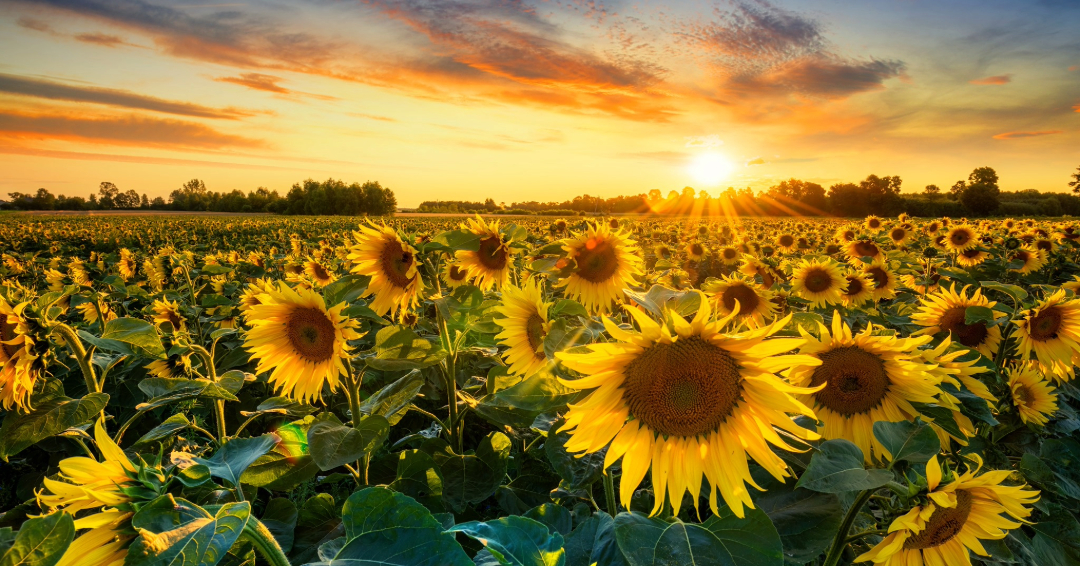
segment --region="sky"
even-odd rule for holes
[[[995,167],[1005,190],[1065,191],[1080,158],[1080,0],[734,0],[718,2],[630,0],[327,0],[259,2],[104,0],[3,0],[0,4],[0,196],[44,187],[56,194],[90,196],[102,181],[163,198],[190,178],[200,178],[214,191],[275,189],[283,193],[303,178],[378,181],[394,190],[402,207],[428,200],[560,201],[582,194],[610,196],[696,188],[715,194],[729,186],[762,189],[792,177],[827,185],[861,180],[870,174],[902,176],[904,192],[920,192],[927,183],[947,188],[979,166]]]

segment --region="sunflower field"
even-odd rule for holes
[[[0,216],[0,566],[288,565],[379,566],[753,566],[877,564],[915,566],[1080,564],[1080,393],[1073,380],[1080,361],[1080,222],[1054,220],[844,219],[457,218],[41,217]]]

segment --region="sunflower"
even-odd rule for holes
[[[760,287],[756,282],[747,280],[737,275],[730,275],[717,279],[711,279],[703,284],[701,289],[713,302],[713,306],[717,312],[724,316],[735,315],[736,320],[747,322],[752,327],[757,327],[776,317],[777,307],[773,300],[773,293]]]
[[[586,231],[572,236],[564,242],[564,249],[576,264],[572,274],[556,285],[565,288],[568,298],[579,300],[591,314],[608,312],[613,302],[620,302],[624,288],[634,282],[634,277],[639,274],[641,261],[636,243],[621,232],[613,232],[605,225],[589,225]]]
[[[277,286],[268,288],[266,294],[271,300],[252,307],[248,313],[248,321],[251,326],[245,337],[245,347],[258,362],[256,373],[271,371],[270,380],[283,395],[302,401],[321,399],[321,391],[325,381],[332,389],[336,388],[339,376],[346,373],[345,365],[350,349],[346,342],[362,337],[354,329],[357,324],[340,313],[346,306],[343,302],[328,309],[322,297],[310,290],[295,291],[280,281]]]
[[[1021,420],[1026,424],[1032,423],[1040,426],[1045,425],[1058,410],[1056,389],[1039,371],[1036,364],[1030,362],[1018,364],[1006,370],[1007,379],[1013,404],[1018,410]]]
[[[388,312],[404,311],[417,305],[422,283],[417,267],[416,250],[404,242],[393,229],[385,226],[371,227],[361,225],[359,232],[354,233],[356,243],[351,247],[348,259],[354,263],[353,273],[370,276],[372,280],[362,296],[376,295],[370,306],[380,317]]]
[[[873,299],[876,301],[893,298],[896,295],[895,290],[898,284],[898,279],[895,273],[889,269],[888,265],[885,262],[881,261],[865,265],[863,270],[868,276],[873,284]]]
[[[849,241],[844,247],[844,253],[852,263],[859,261],[862,258],[869,258],[872,262],[884,258],[884,253],[879,245],[873,240],[866,238]]]
[[[13,306],[0,296],[0,402],[6,411],[15,407],[24,412],[30,412],[30,398],[35,386],[40,370],[37,356],[34,351],[35,342],[29,334],[28,320],[22,314],[30,303],[23,303]]]
[[[155,360],[150,362],[145,368],[148,374],[155,377],[169,378],[186,377],[190,371],[191,367],[190,356],[184,355],[172,355],[163,360]]]
[[[118,270],[123,280],[127,281],[136,275],[138,265],[134,254],[129,250],[125,248],[120,250],[120,259],[118,263]]]
[[[464,269],[457,263],[453,261],[445,261],[441,273],[441,279],[448,289],[455,289],[468,283],[468,271]]]
[[[888,236],[895,246],[900,247],[907,241],[910,236],[910,232],[902,226],[897,225],[889,229]]]
[[[794,365],[786,372],[790,383],[798,388],[815,388],[816,392],[797,396],[799,400],[812,408],[822,423],[819,431],[825,439],[846,439],[857,445],[869,463],[873,456],[892,458],[872,433],[873,423],[879,421],[896,422],[913,419],[921,414],[910,403],[936,403],[941,379],[930,371],[934,368],[922,360],[916,348],[930,340],[929,336],[914,338],[874,335],[872,325],[860,334],[854,334],[836,311],[833,316],[831,330],[819,323],[819,340],[800,326],[800,332],[807,342],[799,352],[814,358],[816,363],[800,366]]]
[[[249,312],[251,308],[262,303],[267,290],[273,287],[273,283],[269,280],[260,278],[256,279],[245,288],[240,297],[238,307],[241,313],[245,314]]]
[[[464,269],[477,287],[484,291],[494,288],[500,289],[509,282],[510,272],[513,265],[510,249],[499,232],[499,221],[488,224],[478,214],[475,219],[469,219],[467,224],[461,224],[461,228],[471,232],[479,238],[479,247],[476,251],[458,250],[455,256],[460,269]]]
[[[85,322],[92,325],[102,319],[106,322],[117,318],[110,308],[108,304],[103,302],[99,304],[97,301],[87,301],[76,306],[76,310],[80,312]]]
[[[873,230],[878,230],[882,228],[883,224],[881,219],[873,215],[866,217],[863,225],[866,229]]]
[[[49,290],[53,292],[63,292],[64,288],[63,282],[66,276],[61,272],[53,267],[45,271],[45,279],[49,286]]]
[[[838,242],[843,243],[848,243],[854,241],[857,234],[855,229],[849,226],[845,226],[837,229],[834,235],[834,239]]]
[[[889,566],[923,565],[928,566],[971,566],[969,550],[981,556],[990,556],[980,540],[1000,540],[1007,536],[1007,531],[1019,527],[1031,513],[1030,505],[1039,499],[1039,491],[1026,489],[1027,485],[1007,486],[1001,484],[1014,472],[1010,470],[991,471],[978,475],[983,461],[976,455],[972,455],[978,465],[946,484],[941,486],[942,472],[936,454],[927,464],[926,471],[928,491],[926,504],[913,507],[909,512],[893,521],[889,528],[889,534],[871,550],[856,558],[856,562],[870,561]],[[1002,516],[1006,514],[1016,521]]]
[[[954,285],[948,289],[942,289],[921,299],[921,305],[918,311],[912,315],[912,321],[923,328],[915,334],[935,334],[941,332],[950,333],[955,341],[969,348],[975,349],[988,358],[993,359],[997,352],[1001,341],[1001,329],[997,326],[989,326],[984,322],[966,323],[966,312],[968,307],[982,307],[993,309],[997,304],[983,296],[980,289],[976,289],[969,298],[967,285],[957,292]],[[1002,317],[1004,313],[992,311],[994,318]]]
[[[693,287],[693,283],[697,275],[697,271],[693,270],[693,275],[689,272],[685,270],[676,268],[667,270],[661,276],[657,278],[656,283],[676,290],[683,290]]]
[[[744,254],[739,271],[745,275],[751,277],[760,276],[764,287],[768,289],[772,288],[777,281],[783,280],[781,274],[772,266],[764,260],[760,259],[748,254]]]
[[[791,253],[795,251],[797,242],[794,236],[788,233],[782,233],[775,238],[774,243],[779,250],[784,253]]]
[[[1031,360],[1033,351],[1042,372],[1058,380],[1070,380],[1074,375],[1074,366],[1080,364],[1080,299],[1065,300],[1065,290],[1061,289],[1043,300],[1025,314],[1022,319],[1017,321],[1016,335],[1019,341],[1019,351],[1023,360]]]
[[[967,224],[963,224],[951,227],[945,235],[944,243],[947,249],[956,252],[961,252],[971,248],[977,246],[979,242],[979,234],[973,227]]]
[[[55,566],[122,566],[125,562],[128,551],[128,544],[136,537],[130,521],[134,514],[133,512],[112,511],[99,513],[93,516],[74,521],[76,529],[92,528],[73,540]]]
[[[709,252],[706,246],[700,242],[690,242],[686,247],[685,250],[689,259],[693,261],[699,261]]]
[[[724,265],[733,265],[737,263],[739,259],[740,253],[737,247],[733,246],[724,246],[719,253],[719,257]]]
[[[1010,258],[1010,263],[1019,261],[1023,264],[1020,267],[1009,270],[1025,274],[1039,271],[1047,263],[1047,257],[1045,252],[1038,249],[1028,247],[1024,247],[1014,251]]]
[[[844,306],[851,308],[858,307],[873,299],[873,292],[874,286],[867,273],[850,271],[845,276],[847,282],[847,286],[845,292],[841,294],[841,301]]]
[[[164,330],[172,332],[181,332],[185,330],[186,326],[184,318],[180,312],[180,308],[178,303],[164,299],[154,301],[151,307],[153,314],[153,321],[155,325],[160,328],[167,323],[170,327]]]
[[[980,247],[973,247],[960,252],[956,257],[956,260],[959,265],[970,268],[980,265],[991,255]]]
[[[717,513],[719,495],[739,518],[744,516],[744,507],[754,507],[745,484],[757,486],[748,468],[748,455],[781,482],[789,474],[787,466],[769,445],[793,451],[773,427],[805,440],[817,439],[817,435],[796,425],[787,412],[813,417],[813,412],[789,393],[809,393],[814,390],[789,386],[773,374],[789,365],[815,364],[813,357],[781,354],[799,346],[804,341],[796,338],[766,340],[789,323],[790,316],[759,329],[733,335],[719,333],[732,318],[714,319],[709,302],[702,297],[701,306],[690,323],[676,313],[669,313],[668,322],[662,326],[636,307],[625,307],[641,331],[627,331],[605,317],[602,322],[616,342],[590,345],[587,353],[561,352],[555,355],[567,367],[586,376],[578,380],[559,380],[570,388],[592,391],[581,402],[570,405],[563,428],[571,433],[565,447],[571,452],[594,453],[610,445],[605,457],[605,469],[622,458],[621,500],[626,507],[650,467],[655,500],[653,515],[669,502],[677,515],[686,490],[695,496],[700,492],[703,476],[709,480],[710,506]]]
[[[511,284],[504,286],[502,294],[502,303],[494,310],[506,318],[497,318],[493,320],[504,329],[496,337],[500,344],[508,348],[502,355],[509,366],[510,373],[529,377],[544,368],[547,364],[544,347],[544,341],[549,330],[548,310],[551,304],[543,301],[541,285],[535,278],[530,278],[520,288]]]
[[[841,295],[847,290],[847,280],[843,275],[838,264],[831,260],[803,259],[793,272],[792,279],[792,292],[798,296],[809,301],[814,309],[841,302]]]
[[[308,259],[304,264],[304,273],[321,288],[332,283],[336,280],[336,277],[331,269],[314,259]]]

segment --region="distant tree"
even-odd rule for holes
[[[662,192],[658,189],[651,189],[648,194],[648,202],[657,202],[663,199]]]
[[[35,208],[39,210],[53,210],[57,208],[57,198],[44,188],[39,188],[34,198]]]
[[[998,185],[998,176],[993,168],[987,167],[975,168],[969,176],[967,185],[960,194],[960,201],[962,205],[976,215],[990,215],[1000,207],[1000,191]]]
[[[826,206],[826,191],[821,185],[792,178],[781,182],[769,188],[766,192],[769,196],[779,201],[783,205],[785,200],[799,202],[814,210],[824,210]]]
[[[941,190],[937,185],[931,184],[926,186],[924,190],[924,194],[931,200],[936,200],[940,195]]]
[[[141,196],[139,208],[140,206],[140,208],[145,210],[150,208],[150,203],[148,198],[146,194],[145,193]]]
[[[484,208],[489,212],[495,211],[498,208],[495,202],[492,198],[486,198],[484,204]]]
[[[858,185],[851,183],[839,183],[831,186],[828,193],[828,200],[829,210],[837,216],[856,217],[865,217],[869,212],[869,204],[865,196],[865,191]]]
[[[133,209],[138,208],[140,201],[140,196],[135,190],[129,190],[126,192],[117,194],[114,198],[114,202],[115,208],[122,209]]]
[[[1077,171],[1070,176],[1074,179],[1067,184],[1072,188],[1072,192],[1076,193],[1080,193],[1080,167],[1078,167]]]
[[[88,206],[89,209],[94,210],[98,209],[100,206],[96,194],[91,194],[89,199]]]
[[[120,191],[115,184],[108,182],[102,182],[99,186],[99,191],[98,206],[103,209],[111,209],[116,208],[115,198],[120,194]]]
[[[155,209],[164,209],[167,205],[163,197],[158,196],[154,198],[151,202],[151,207]]]
[[[966,181],[962,180],[959,180],[950,187],[949,198],[952,200],[959,200],[960,196],[966,188]]]

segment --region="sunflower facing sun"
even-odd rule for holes
[[[422,284],[416,256],[416,250],[404,242],[393,229],[386,226],[370,227],[361,225],[359,232],[354,233],[355,243],[351,248],[347,259],[354,264],[351,272],[372,277],[370,283],[362,296],[375,296],[370,305],[371,309],[381,316],[387,313],[403,312],[418,305],[419,301],[418,297]]]
[[[567,367],[585,376],[578,380],[559,380],[570,388],[592,391],[583,401],[570,405],[563,430],[571,432],[565,448],[571,452],[594,453],[610,445],[603,463],[606,469],[622,457],[621,501],[628,507],[633,493],[650,469],[655,498],[654,515],[668,502],[678,515],[684,493],[699,494],[703,478],[709,479],[711,508],[716,512],[720,498],[741,518],[745,507],[754,507],[745,484],[756,485],[748,468],[748,455],[781,482],[789,474],[787,466],[772,450],[771,446],[794,451],[777,433],[774,426],[795,437],[810,440],[818,435],[795,424],[788,413],[813,417],[813,412],[789,394],[809,394],[815,390],[787,385],[773,373],[791,365],[816,365],[817,359],[801,355],[781,355],[798,347],[804,341],[796,338],[766,339],[786,326],[790,316],[764,328],[733,335],[719,333],[732,317],[714,319],[709,301],[702,297],[701,306],[691,322],[672,312],[663,326],[635,307],[625,307],[641,331],[627,331],[605,316],[603,325],[616,342],[589,345],[589,353],[558,352],[557,357]]]
[[[305,402],[321,398],[323,384],[328,383],[332,389],[336,388],[339,377],[347,372],[343,360],[350,352],[347,341],[362,337],[354,329],[357,324],[340,313],[346,306],[342,303],[328,309],[322,297],[309,289],[293,290],[281,281],[277,286],[269,286],[261,304],[251,307],[246,317],[251,327],[245,338],[245,347],[258,362],[256,373],[271,371],[270,380],[282,395]]]
[[[1062,289],[1049,296],[1027,312],[1017,323],[1016,334],[1019,340],[1019,351],[1023,360],[1037,359],[1042,372],[1059,381],[1067,381],[1073,378],[1076,365],[1080,364],[1080,299],[1065,299],[1065,290]]]
[[[969,307],[982,307],[993,309],[997,303],[989,300],[982,295],[981,289],[976,289],[972,295],[968,296],[968,286],[964,286],[958,293],[954,284],[950,289],[943,289],[922,299],[920,310],[911,316],[913,322],[924,328],[915,334],[935,334],[939,332],[946,332],[952,335],[953,340],[969,348],[975,349],[988,358],[993,359],[1001,343],[1001,331],[999,326],[989,326],[984,322],[966,323],[966,312]],[[1003,313],[992,311],[994,318],[1002,317]]]
[[[848,284],[837,263],[831,260],[805,259],[793,270],[792,283],[792,292],[798,296],[809,301],[814,309],[841,303],[841,296],[846,290]]]
[[[528,279],[521,288],[511,285],[504,286],[502,304],[494,310],[506,317],[493,319],[504,330],[495,337],[500,344],[509,348],[503,353],[503,357],[509,365],[510,373],[528,377],[538,372],[548,364],[544,349],[544,341],[549,329],[548,309],[551,304],[543,301],[541,286],[536,279]]]
[[[30,399],[40,372],[38,357],[34,351],[35,342],[29,334],[28,322],[23,314],[29,303],[23,303],[13,306],[0,297],[0,401],[5,411],[14,407],[24,412],[30,412]]]
[[[736,320],[745,321],[752,327],[760,326],[767,320],[775,318],[778,309],[773,301],[774,293],[762,288],[754,281],[745,279],[734,274],[717,279],[712,279],[702,284],[702,290],[712,301],[717,312],[724,316],[731,315],[737,311]]]
[[[476,251],[460,250],[456,252],[456,264],[474,280],[475,285],[484,291],[494,288],[500,289],[509,282],[510,270],[513,265],[510,249],[499,231],[499,222],[495,221],[489,224],[478,215],[475,219],[471,219],[461,225],[462,229],[470,231],[479,238],[479,247]]]
[[[640,272],[640,253],[634,241],[626,237],[621,231],[615,232],[603,225],[589,225],[586,231],[575,235],[564,242],[564,249],[576,265],[572,273],[556,286],[565,287],[567,297],[580,301],[590,313],[608,313],[612,304],[621,302],[624,288],[631,284]]]

